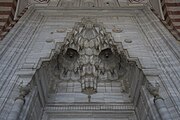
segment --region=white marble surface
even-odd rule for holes
[[[4,40],[0,42],[0,103],[0,119],[5,120],[10,112],[15,99],[18,95],[18,86],[22,79],[26,82],[30,80],[37,67],[41,65],[41,61],[50,59],[51,54],[58,42],[62,42],[67,32],[71,30],[75,22],[78,22],[84,16],[95,16],[99,22],[103,22],[108,32],[112,32],[112,35],[117,42],[122,42],[123,48],[127,50],[131,58],[138,58],[143,70],[155,70],[160,73],[160,80],[159,82],[161,86],[160,93],[165,100],[166,105],[171,114],[174,119],[178,119],[180,115],[179,113],[180,105],[179,85],[180,73],[180,45],[159,21],[148,9],[140,7],[134,8],[124,8],[117,10],[90,10],[92,11],[84,10],[63,10],[50,7],[45,8],[41,7],[36,8],[32,7],[25,14],[15,26],[4,39]],[[122,33],[113,33],[112,30],[114,26],[123,29]],[[68,30],[64,33],[58,33],[57,30],[64,28]],[[124,39],[130,39],[133,43],[126,43]],[[52,42],[48,42],[46,41],[52,38]],[[148,104],[154,104],[151,98],[150,103]],[[76,97],[72,97],[69,99],[73,99]],[[102,97],[105,98],[106,94]],[[16,74],[20,74],[20,77]],[[117,96],[121,98],[121,95]],[[156,114],[154,118],[157,118]],[[107,100],[104,99],[103,102]]]

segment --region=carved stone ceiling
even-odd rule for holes
[[[29,0],[29,3],[30,5],[33,4],[45,6],[56,6],[66,8],[70,8],[74,7],[79,8],[79,7],[88,8],[105,8],[109,7],[112,8],[116,8],[124,6],[132,6],[136,5],[134,6],[140,5],[147,4],[149,0]]]

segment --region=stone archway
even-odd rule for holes
[[[136,120],[135,110],[133,105],[133,101],[130,97],[134,91],[131,87],[136,82],[138,82],[139,78],[143,80],[144,78],[139,68],[137,59],[131,60],[127,58],[126,51],[117,47],[121,44],[114,42],[112,35],[106,31],[102,23],[98,23],[95,18],[83,18],[81,22],[76,23],[72,31],[68,33],[63,43],[60,44],[51,60],[46,62],[43,62],[42,65],[37,73],[37,76],[42,76],[42,72],[39,71],[44,71],[46,76],[47,80],[47,84],[43,87],[48,88],[46,93],[45,93],[47,97],[45,105],[45,111],[42,119],[56,119],[56,116],[63,119],[62,115],[66,108],[67,109],[66,116],[72,116],[70,118],[84,119],[91,114],[92,119],[105,119],[104,115],[105,116],[111,119],[132,119]],[[84,118],[79,114],[82,112],[84,113]],[[58,107],[57,112],[54,108]],[[75,110],[73,115],[70,114]],[[55,111],[51,110],[49,109],[54,109]],[[109,116],[106,116],[108,112]],[[97,111],[101,111],[100,113]]]

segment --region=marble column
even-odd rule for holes
[[[160,87],[159,83],[155,83],[155,85],[151,84],[148,80],[147,82],[146,86],[147,84],[147,89],[149,92],[154,98],[154,103],[157,110],[162,120],[172,120],[171,116],[164,102],[164,100],[159,94],[159,87]]]
[[[164,102],[163,98],[159,97],[160,96],[155,96],[154,98],[154,102],[157,110],[159,113],[162,120],[172,120],[172,119],[168,110]]]
[[[15,100],[13,107],[11,111],[10,115],[9,115],[7,120],[17,120],[21,111],[24,104],[25,100],[19,98]]]
[[[30,91],[30,87],[28,86],[24,87],[21,87],[20,89],[20,93],[18,97],[16,98],[14,104],[10,113],[7,120],[18,120],[18,118],[22,110],[23,106],[25,102],[25,97]]]

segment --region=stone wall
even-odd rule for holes
[[[137,113],[142,113],[141,109],[147,112],[138,115],[139,119],[151,119],[157,120],[161,118],[155,108],[153,101],[154,97],[149,94],[145,85],[141,86],[143,84],[143,80],[148,81],[152,84],[159,83],[160,85],[160,94],[164,99],[165,104],[174,119],[179,119],[179,94],[178,90],[179,70],[179,53],[180,49],[179,44],[177,44],[174,38],[164,27],[149,9],[143,7],[125,8],[121,8],[113,10],[78,10],[66,10],[49,7],[31,7],[9,33],[0,44],[1,55],[0,62],[0,75],[1,79],[0,94],[0,119],[6,120],[14,104],[14,100],[19,94],[18,87],[23,80],[23,86],[26,86],[32,79],[36,79],[36,83],[31,83],[35,85],[30,92],[25,98],[25,103],[20,116],[23,119],[28,119],[25,117],[30,115],[32,120],[38,119],[41,114],[42,106],[43,108],[47,97],[47,88],[41,83],[46,83],[43,78],[38,80],[39,76],[36,72],[40,67],[43,61],[49,61],[53,55],[55,49],[58,42],[63,42],[67,32],[71,30],[74,25],[74,23],[80,21],[82,17],[87,16],[95,17],[99,22],[103,22],[107,31],[112,32],[115,42],[121,42],[123,47],[118,47],[120,48],[126,49],[127,53],[128,59],[137,58],[141,70],[137,70],[141,75],[132,81],[131,92],[135,91],[132,96]],[[122,32],[113,32],[113,29],[118,29],[122,29]],[[39,73],[44,72],[39,69]],[[152,115],[148,116],[149,111]],[[65,32],[58,32],[63,30]],[[140,85],[134,85],[138,83]],[[33,112],[27,112],[28,110]]]

